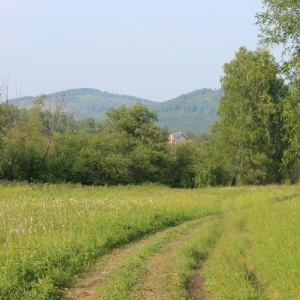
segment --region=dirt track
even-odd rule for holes
[[[202,222],[199,220],[184,223],[176,227],[169,228],[135,242],[129,244],[121,248],[115,249],[108,254],[101,258],[85,276],[81,278],[72,286],[67,290],[65,295],[67,299],[79,299],[86,300],[103,299],[101,296],[101,286],[114,274],[138,255],[147,247],[160,240],[167,240],[167,242],[146,261],[146,267],[147,271],[140,284],[133,292],[132,299],[163,299],[165,300],[178,298],[178,295],[172,295],[172,289],[168,289],[169,285],[168,282],[175,272],[176,260],[177,255],[181,251],[185,244]],[[199,269],[194,277],[190,278],[186,285],[186,291],[183,290],[186,299],[208,299],[202,288],[204,281]]]

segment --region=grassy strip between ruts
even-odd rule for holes
[[[192,226],[201,222],[202,221],[197,220],[189,221],[177,226],[165,229],[118,248],[114,249],[99,259],[86,274],[82,274],[79,279],[66,290],[66,297],[73,299],[85,299],[87,300],[94,299],[98,296],[95,296],[98,290],[98,295],[101,294],[99,291],[103,290],[103,284],[111,275],[115,276],[119,269],[127,265],[144,251],[149,248],[154,244],[160,244],[159,239],[163,243],[174,237],[178,236],[178,234]]]
[[[139,287],[142,282],[144,277],[147,273],[147,261],[157,252],[162,248],[170,243],[170,242],[183,234],[188,232],[203,223],[206,218],[198,220],[190,221],[176,227],[166,230],[163,236],[148,245],[107,280],[103,285],[99,286],[98,295],[98,299],[109,300],[115,300],[120,299],[124,300],[137,299],[143,299],[138,296],[134,296],[133,293]]]
[[[167,229],[149,237],[116,250],[99,261],[90,273],[67,292],[67,296],[71,299],[146,299],[156,297],[159,299],[181,299],[188,295],[186,288],[186,282],[188,278],[194,274],[194,270],[198,265],[199,261],[203,260],[207,257],[209,249],[213,246],[220,235],[222,230],[222,223],[223,217],[216,217],[212,216],[186,222],[178,226]]]
[[[173,299],[171,300],[187,299],[192,294],[187,283],[190,278],[194,276],[200,261],[204,261],[207,257],[209,251],[217,241],[222,231],[222,218],[216,217],[208,217],[203,219],[201,223],[182,234],[161,249],[151,257],[149,262],[146,264],[147,274],[141,281],[140,285],[136,287],[132,299]],[[201,287],[196,291],[199,292]]]

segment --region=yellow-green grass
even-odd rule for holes
[[[175,227],[173,227],[163,232],[163,234],[141,250],[136,256],[131,259],[109,278],[101,287],[98,292],[99,297],[104,300],[119,300],[142,299],[137,292],[143,283],[145,275],[147,274],[147,261],[157,252],[173,240],[179,235],[192,229],[203,222],[205,218],[198,220],[190,221]],[[164,286],[163,288],[166,289],[166,282],[163,282]],[[154,274],[158,277],[163,274]]]
[[[112,274],[100,287],[97,294],[99,299],[108,300],[120,300],[143,299],[148,290],[152,291],[152,298],[156,299],[170,299],[174,300],[185,299],[188,295],[186,288],[188,278],[194,275],[198,265],[199,261],[206,259],[209,251],[217,241],[222,232],[221,219],[217,216],[209,216],[197,220],[186,222],[180,226],[174,227],[164,232],[164,234],[145,247],[118,270]],[[154,263],[157,268],[153,269],[146,263],[150,260],[159,261]],[[181,241],[182,239],[186,240],[182,245]],[[167,246],[167,250],[163,249]]]
[[[217,231],[217,238],[211,244],[203,232],[203,239],[196,236],[188,243],[185,254],[179,254],[188,262],[187,266],[194,268],[197,261],[203,259],[202,274],[205,278],[205,288],[212,299],[300,299],[298,284],[300,280],[300,233],[300,186],[277,186],[197,189],[193,190],[181,190],[152,185],[147,186],[109,187],[83,187],[79,185],[64,185],[20,184],[0,183],[0,299],[60,299],[61,290],[92,264],[95,260],[112,249],[170,226],[175,226],[185,221],[201,218],[210,215],[224,214],[224,218],[216,218],[213,228],[218,228],[218,221],[223,231]],[[194,256],[195,264],[189,261]],[[183,265],[178,264],[178,273]]]
[[[251,203],[247,208],[233,214],[226,220],[223,233],[213,250],[209,254],[209,258],[204,265],[204,272],[206,279],[206,289],[210,291],[213,299],[300,299],[300,289],[298,284],[300,280],[300,253],[298,249],[300,242],[299,230],[300,226],[300,191],[299,186],[271,186],[258,188],[246,188],[250,193],[244,194],[238,202]]]
[[[113,248],[166,227],[176,225],[184,221],[208,215],[220,213],[220,199],[217,190],[197,192],[190,190],[174,190],[164,187],[151,186],[141,187],[84,187],[77,185],[6,184],[2,183],[0,187],[0,240],[1,244],[0,261],[0,299],[54,299],[60,297],[59,289],[65,286],[78,274],[85,270],[95,259]]]

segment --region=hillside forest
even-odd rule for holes
[[[120,185],[150,183],[158,183],[170,186],[187,188],[224,185],[264,184],[290,182],[295,183],[299,176],[298,171],[300,152],[299,142],[300,136],[299,102],[300,88],[300,39],[299,15],[300,5],[294,1],[263,0],[264,11],[256,15],[257,24],[260,28],[260,48],[251,51],[242,46],[236,53],[233,60],[224,64],[224,74],[221,79],[222,97],[219,104],[218,114],[219,118],[212,126],[209,135],[191,135],[187,142],[176,144],[168,144],[168,129],[158,126],[157,112],[140,102],[130,107],[123,105],[109,109],[106,113],[106,121],[98,121],[91,117],[77,120],[70,114],[64,112],[64,97],[58,98],[52,109],[45,109],[46,95],[35,99],[31,108],[19,108],[9,103],[5,96],[5,87],[1,87],[0,122],[0,179],[5,180],[58,183],[63,182],[70,182],[88,185]],[[277,62],[267,47],[279,45],[283,52],[282,61]]]
[[[59,99],[63,98],[64,106],[63,112],[71,114],[77,119],[93,118],[96,121],[105,121],[107,117],[106,113],[109,108],[116,108],[122,105],[125,105],[130,107],[137,103],[145,104],[150,110],[154,110],[157,114],[158,120],[157,125],[163,128],[166,127],[173,132],[179,131],[187,133],[187,132],[196,134],[200,133],[209,133],[211,125],[214,121],[218,120],[217,111],[220,99],[223,94],[221,89],[209,89],[205,88],[196,90],[190,93],[181,95],[173,99],[166,101],[160,102],[148,100],[131,96],[115,94],[101,91],[96,89],[88,88],[77,88],[49,94],[47,94],[43,106],[43,110],[48,109],[53,111],[53,104]],[[16,106],[20,109],[24,108],[29,109],[33,107],[33,102],[37,97],[18,97],[14,99],[9,99],[8,103]]]

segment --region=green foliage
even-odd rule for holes
[[[267,50],[250,51],[241,47],[234,60],[224,65],[225,74],[221,81],[224,96],[221,100],[219,109],[220,121],[215,124],[212,130],[211,144],[218,149],[215,160],[221,163],[215,167],[224,167],[231,175],[232,183],[255,184],[281,181],[283,177],[280,166],[282,158],[286,145],[283,141],[284,127],[282,119],[283,101],[287,94],[287,88],[281,79],[277,77],[278,71],[274,58]]]
[[[208,133],[211,125],[214,121],[218,119],[217,112],[219,101],[222,95],[222,90],[202,89],[186,94],[180,96],[168,101],[162,102],[157,102],[124,95],[118,95],[100,91],[95,89],[86,89],[74,89],[52,94],[48,94],[47,98],[44,102],[44,109],[53,112],[51,108],[58,98],[64,97],[66,106],[65,111],[69,114],[71,114],[80,120],[92,118],[97,121],[104,121],[106,118],[106,113],[111,108],[117,108],[123,105],[129,107],[139,103],[147,106],[149,110],[156,110],[159,121],[158,123],[161,128],[166,126],[173,131],[190,131],[196,133]],[[22,97],[24,98],[10,100],[10,103],[17,105],[20,109],[24,108],[28,109],[32,107],[32,103],[35,97]]]
[[[108,118],[108,122],[111,126],[111,130],[114,130],[118,132],[122,132],[126,133],[129,137],[138,140],[142,140],[143,144],[147,144],[149,142],[158,142],[162,140],[162,133],[160,127],[153,125],[157,120],[157,116],[155,112],[150,110],[144,105],[137,103],[132,108],[128,108],[124,105],[116,109],[111,108],[107,113]]]
[[[52,112],[51,107],[56,100],[64,96],[65,103],[67,104],[67,112],[72,114],[81,119],[89,118],[93,118],[96,120],[104,120],[106,111],[111,107],[116,108],[122,105],[130,106],[134,103],[140,102],[147,105],[152,103],[152,101],[147,100],[130,96],[120,95],[100,91],[95,89],[85,88],[79,89],[73,89],[62,92],[53,93],[47,95],[47,98],[44,104],[46,108]],[[32,107],[32,103],[36,97],[22,97],[24,98],[10,100],[10,103],[17,105],[21,108],[25,108],[28,109]]]
[[[215,184],[215,178],[210,167],[206,163],[205,159],[202,153],[201,146],[199,147],[195,141],[190,141],[174,146],[172,150],[173,154],[172,159],[173,160],[170,164],[169,172],[170,176],[170,180],[169,184],[174,187],[189,188],[193,188],[206,187]]]
[[[288,0],[284,1],[276,0],[263,0],[264,7],[264,11],[256,15],[257,23],[260,27],[260,33],[261,43],[267,45],[279,45],[283,46],[283,71],[289,75],[289,79],[293,82],[298,81],[299,85],[300,59],[300,47],[299,43],[300,37],[300,3],[296,0]]]
[[[139,103],[129,108],[122,106],[116,109],[111,109],[107,112],[108,118],[108,126],[106,129],[108,133],[122,137],[123,144],[123,156],[125,160],[127,159],[129,163],[128,166],[132,184],[133,183],[154,182],[160,182],[163,180],[166,163],[168,149],[167,147],[165,133],[155,123],[157,119],[156,113],[151,111],[145,106]]]
[[[88,185],[99,185],[138,184],[149,182],[156,182],[177,187],[204,187],[216,184],[215,177],[210,167],[205,164],[202,158],[203,154],[200,150],[202,146],[202,140],[209,138],[205,136],[196,137],[195,141],[173,147],[167,144],[168,131],[157,126],[157,114],[140,103],[130,107],[122,106],[116,109],[112,108],[107,112],[108,118],[106,122],[98,122],[91,118],[77,121],[69,115],[57,111],[53,113],[41,109],[45,100],[44,95],[35,102],[35,106],[28,110],[24,109],[20,110],[11,106],[0,106],[1,110],[9,108],[7,118],[10,114],[14,116],[13,121],[9,123],[7,119],[3,121],[5,125],[1,137],[2,154],[0,178],[14,180],[40,181],[53,183],[66,182],[82,183]]]
[[[176,187],[192,188],[195,184],[193,179],[195,174],[194,165],[194,157],[195,157],[192,153],[195,147],[191,147],[191,144],[184,144],[182,145],[175,145],[173,152],[173,162],[170,166],[170,174],[171,186]]]
[[[290,0],[284,1],[274,0],[276,1],[263,0],[264,10],[256,15],[257,23],[260,27],[260,43],[267,45],[273,45],[280,46],[282,50],[282,61],[281,70],[288,80],[291,91],[291,95],[286,100],[284,104],[284,112],[283,116],[285,123],[284,127],[286,131],[285,141],[289,146],[284,153],[284,166],[287,174],[291,181],[296,181],[297,177],[295,170],[298,162],[300,158],[299,153],[299,109],[300,73],[300,47],[299,43],[300,35],[300,5],[299,1]]]
[[[222,90],[203,89],[182,95],[174,99],[164,102],[154,103],[152,107],[157,112],[159,120],[160,127],[167,126],[173,131],[180,131],[196,133],[208,133],[212,123],[218,119],[217,112],[220,99],[223,94]]]
[[[1,133],[1,169],[0,176],[5,179],[14,180],[40,181],[49,182],[79,182],[84,184],[103,185],[107,184],[111,185],[150,182],[163,182],[168,162],[168,150],[165,132],[155,124],[156,114],[140,103],[130,108],[123,106],[117,109],[112,109],[108,112],[109,117],[107,122],[98,122],[91,118],[76,122],[67,115],[59,112],[42,111],[41,107],[45,99],[42,97],[36,101],[34,107],[28,110],[22,110],[6,105],[0,106],[3,111],[7,112],[3,117],[3,125]],[[15,117],[10,121],[10,115]]]
[[[296,182],[299,176],[296,172],[297,165],[300,159],[299,145],[300,143],[300,131],[299,108],[299,90],[296,88],[292,88],[289,97],[287,97],[283,104],[283,112],[284,128],[285,132],[284,141],[288,146],[285,150],[283,154],[283,164],[284,170],[287,174],[287,178],[289,178],[292,182]]]
[[[43,172],[43,156],[46,145],[46,140],[44,134],[44,129],[40,117],[40,103],[36,102],[35,106],[27,112],[27,121],[15,120],[13,124],[4,137],[4,145],[2,154],[3,176],[8,179],[27,180],[38,180]]]

